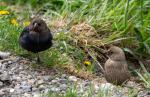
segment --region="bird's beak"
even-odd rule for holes
[[[109,48],[107,51],[107,53],[111,51]]]
[[[112,55],[113,52],[109,49],[108,49],[107,53],[108,55]]]
[[[37,27],[37,23],[34,23],[33,27],[36,28]]]

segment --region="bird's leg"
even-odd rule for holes
[[[41,59],[40,58],[39,53],[37,53],[37,63],[41,63]]]

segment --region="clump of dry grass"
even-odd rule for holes
[[[50,26],[52,31],[55,32],[59,32],[66,28],[68,24],[68,23],[67,19],[63,18],[56,18],[56,19],[51,21],[49,25]]]
[[[70,30],[72,32],[76,35],[79,36],[83,36],[90,37],[94,35],[96,35],[96,29],[95,31],[94,27],[91,26],[85,22],[75,25],[73,25]]]
[[[97,77],[93,74],[91,73],[93,72],[89,71],[78,70],[73,66],[75,65],[67,65],[69,66],[65,66],[64,69],[66,72],[72,75],[74,75],[80,78],[92,80],[93,79]]]

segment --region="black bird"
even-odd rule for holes
[[[46,23],[45,22],[45,21],[40,18],[35,18],[31,21],[30,25],[24,28],[19,38],[19,42],[22,48],[28,50],[26,51],[30,51],[34,53],[37,53],[38,55],[37,61],[40,62],[40,60],[38,52],[39,52],[49,49],[52,45],[52,39],[53,39],[50,29],[48,28]]]

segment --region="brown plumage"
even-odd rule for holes
[[[108,60],[106,61],[105,66],[105,77],[108,82],[115,84],[120,85],[128,79],[130,78],[130,71],[129,73],[128,66],[126,60],[125,55],[122,49],[116,46],[112,46],[109,50],[110,55]]]

